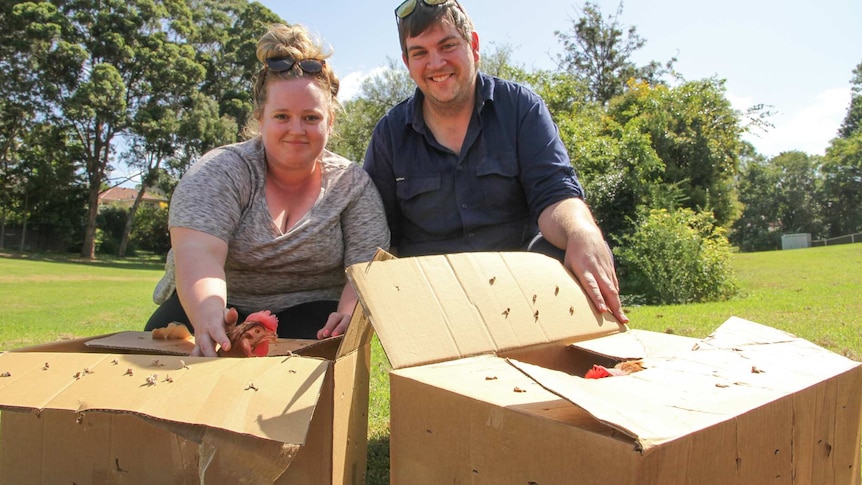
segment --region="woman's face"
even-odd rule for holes
[[[275,80],[268,85],[266,100],[259,124],[268,163],[277,167],[300,168],[312,165],[319,157],[326,145],[333,121],[331,114],[329,93],[323,90],[315,79],[304,77],[285,80]]]

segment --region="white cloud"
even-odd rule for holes
[[[823,155],[831,140],[837,136],[837,131],[844,118],[850,99],[850,88],[832,88],[818,94],[812,99],[801,99],[797,109],[783,109],[779,106],[773,108],[777,113],[769,120],[774,126],[764,133],[759,129],[745,135],[745,139],[753,144],[762,155],[771,157],[786,151],[797,150],[812,155]],[[750,97],[735,97],[727,95],[735,109],[744,110],[753,104]]]
[[[363,81],[371,77],[373,77],[386,70],[386,67],[377,67],[369,71],[354,71],[349,73],[340,79],[340,85],[338,99],[342,102],[347,101],[358,95]]]

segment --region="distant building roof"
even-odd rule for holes
[[[138,190],[129,188],[119,187],[114,187],[99,193],[99,203],[105,204],[126,201],[130,203],[134,201],[138,194]],[[158,193],[145,192],[142,201],[161,202],[167,202],[168,198]]]

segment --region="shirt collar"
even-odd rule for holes
[[[477,72],[476,92],[476,113],[480,114],[484,106],[489,103],[493,103],[494,98],[495,80],[494,78],[481,72]],[[407,104],[407,114],[406,119],[407,124],[412,125],[417,132],[424,132],[426,125],[422,113],[422,106],[424,99],[424,95],[418,87],[417,87]]]

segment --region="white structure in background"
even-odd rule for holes
[[[782,235],[782,250],[805,248],[811,247],[812,243],[812,238],[810,233],[799,233],[797,234],[786,234]]]

